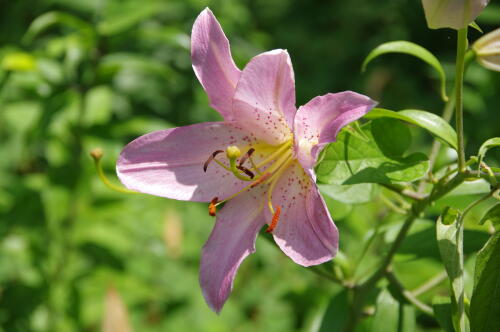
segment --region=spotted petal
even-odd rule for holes
[[[247,146],[255,144],[255,140],[245,131],[235,124],[218,122],[204,123],[153,132],[138,138],[127,145],[123,150],[117,163],[117,174],[124,185],[131,189],[154,195],[181,200],[202,201],[211,201],[215,196],[221,200],[239,190],[248,183],[237,179],[230,173],[214,163],[210,164],[205,173],[203,169],[204,163],[215,150],[223,150],[230,145],[235,145],[244,150]]]
[[[296,113],[294,76],[289,54],[284,50],[275,50],[260,54],[252,59],[243,70],[235,92],[233,104],[233,111],[234,119],[243,127],[255,132],[257,137],[273,145],[282,143],[290,138],[293,125],[293,119]]]
[[[351,91],[347,91],[334,94],[330,93],[322,96],[315,97],[305,105],[300,107],[295,118],[295,147],[298,158],[304,168],[311,169],[314,165],[318,155],[322,148],[328,143],[335,141],[338,132],[346,125],[358,119],[364,115],[376,105],[376,102],[365,96]]]
[[[229,201],[218,213],[215,227],[212,232],[202,251],[200,271],[200,283],[206,301],[213,310],[218,313],[231,293],[236,272],[244,258],[255,251],[255,242],[258,232],[265,223],[263,212],[262,188],[258,187]]]
[[[275,241],[285,254],[289,256],[295,263],[305,266],[317,265],[332,259],[336,254],[338,247],[338,231],[321,196],[316,185],[298,163],[294,163],[290,168],[286,170],[279,180],[272,194],[273,206],[281,206],[281,214],[277,225],[273,232]],[[266,220],[270,220],[268,215]]]
[[[191,52],[193,68],[197,77],[201,83],[210,99],[210,105],[215,109],[219,111],[226,121],[232,120],[232,100],[237,82],[240,76],[241,71],[237,68],[232,58],[229,43],[219,23],[214,16],[210,9],[206,8],[198,17],[193,26],[191,38]]]

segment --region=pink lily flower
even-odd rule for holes
[[[255,251],[255,240],[264,224],[282,251],[298,264],[305,266],[320,264],[334,258],[338,248],[338,232],[315,183],[314,167],[319,153],[326,144],[333,141],[342,127],[366,114],[376,104],[370,98],[350,91],[316,97],[297,110],[295,106],[294,74],[289,55],[285,50],[275,50],[256,55],[241,72],[233,62],[228,41],[212,12],[207,8],[198,17],[193,25],[191,53],[194,71],[209,97],[211,106],[223,116],[224,122],[203,123],[153,132],[137,138],[123,149],[117,163],[117,174],[126,187],[145,193],[180,200],[210,202],[209,213],[217,216],[215,226],[202,250],[200,273],[200,284],[207,303],[216,313],[220,312],[232,289],[235,274],[243,259]],[[222,209],[216,211],[220,203],[225,203]]]

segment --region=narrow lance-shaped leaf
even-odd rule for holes
[[[437,58],[430,52],[426,49],[419,45],[408,41],[394,41],[381,44],[371,51],[362,64],[362,72],[370,62],[381,55],[389,53],[401,53],[415,56],[428,64],[434,68],[439,76],[441,83],[441,98],[445,101],[449,100],[446,93],[446,76],[441,64]]]
[[[438,245],[442,260],[451,283],[451,288],[453,304],[453,321],[456,331],[464,332],[467,324],[464,309],[464,296],[463,263],[463,227],[461,227],[459,222],[460,216],[460,212],[453,208],[446,208],[438,220],[436,226],[436,233]]]
[[[476,262],[474,280],[474,290],[471,301],[470,313],[471,327],[471,331],[497,331],[500,324],[500,232],[496,232],[490,239],[477,255]]]
[[[431,133],[454,149],[457,149],[457,135],[454,129],[442,118],[432,113],[420,110],[404,110],[397,112],[380,108],[375,108],[364,117],[373,119],[383,117],[387,117],[401,120],[418,126],[429,131]]]

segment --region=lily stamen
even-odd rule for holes
[[[281,208],[280,206],[276,206],[276,212],[273,213],[273,217],[271,222],[267,229],[264,231],[267,233],[272,233],[278,223],[281,210]]]
[[[206,172],[209,164],[210,162],[215,160],[216,162],[215,158],[218,154],[224,152],[223,150],[218,150],[214,151],[204,164],[203,166],[204,172]]]
[[[245,155],[241,158],[240,157],[239,164],[238,166],[242,166],[248,158],[252,157],[251,156],[255,150],[254,148],[250,148]]]
[[[216,208],[218,200],[218,197],[214,197],[210,203],[208,209],[210,217],[211,216],[216,216]]]
[[[235,167],[239,170],[240,170],[250,177],[250,179],[254,179],[255,176],[253,172],[252,172],[247,168],[243,166],[239,165]]]

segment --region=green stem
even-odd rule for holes
[[[354,331],[357,323],[361,316],[363,306],[367,296],[379,280],[385,276],[391,264],[393,258],[414,222],[425,210],[428,206],[454,189],[463,182],[467,178],[467,174],[458,173],[450,180],[445,183],[438,184],[434,191],[422,201],[418,201],[412,204],[411,214],[407,218],[401,228],[378,269],[362,283],[353,287],[353,297],[351,309],[344,332]]]
[[[417,299],[415,295],[404,287],[391,269],[386,274],[387,279],[398,291],[402,297],[412,304],[418,309],[429,316],[434,317],[433,309],[431,307]]]
[[[442,117],[447,123],[451,120],[455,106],[456,98],[456,93],[454,87],[448,101],[445,105],[442,112]],[[442,145],[440,141],[434,138],[429,157],[429,171],[431,175],[440,150]],[[475,52],[472,50],[468,50],[465,55],[464,64],[464,76],[469,66],[475,58]],[[418,192],[423,192],[425,188],[425,180],[422,180],[419,185]]]
[[[99,152],[101,155],[96,155],[95,150],[91,153],[91,157],[93,158],[96,170],[100,179],[103,183],[106,186],[110,189],[117,192],[129,194],[139,194],[139,192],[132,190],[130,190],[114,184],[107,178],[102,168],[101,162],[100,162],[102,157],[102,152]]]
[[[459,172],[465,172],[465,150],[464,145],[463,122],[463,81],[465,65],[465,56],[467,48],[467,26],[465,28],[458,30],[457,47],[456,67],[455,86],[455,106],[456,128],[458,139],[458,164]]]
[[[425,293],[438,285],[448,278],[446,271],[442,271],[442,272],[433,277],[423,284],[413,290],[412,293],[414,296],[418,296]]]

